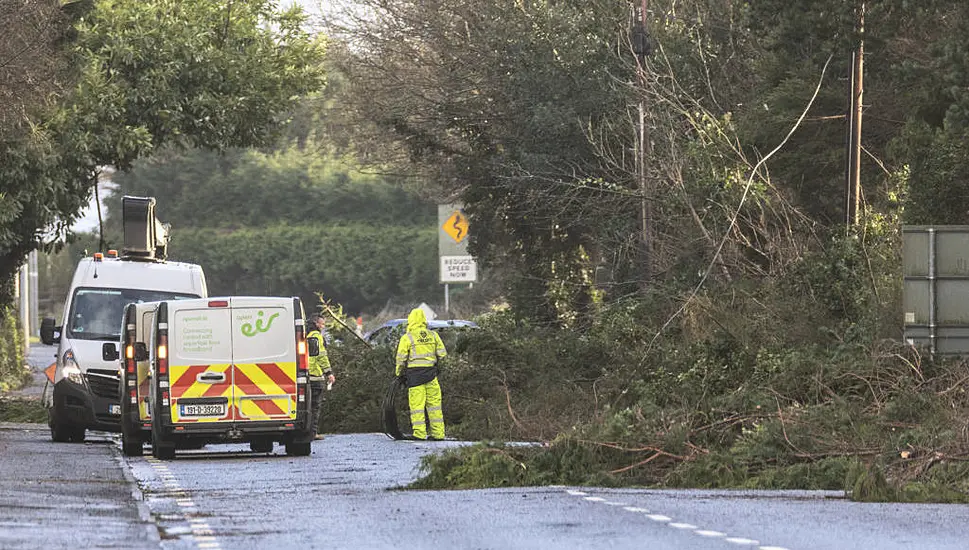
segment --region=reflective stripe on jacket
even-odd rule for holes
[[[307,337],[307,341],[314,338],[318,340],[320,352],[318,356],[313,357],[309,357],[308,368],[309,374],[311,378],[321,378],[326,375],[331,374],[332,370],[324,344],[322,333],[315,329],[310,331]]]

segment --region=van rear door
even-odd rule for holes
[[[234,402],[238,421],[292,421],[296,419],[297,399],[297,355],[294,327],[294,302],[292,298],[248,297],[231,297],[233,354]]]
[[[171,388],[170,414],[173,424],[230,421],[236,418],[233,404],[232,363],[232,316],[228,300],[223,298],[169,301],[169,377]]]
[[[137,390],[136,394],[139,406],[139,420],[144,423],[149,422],[151,418],[150,411],[150,380],[149,376],[150,364],[147,357],[136,362],[136,372]],[[137,304],[135,309],[136,325],[135,342],[146,343],[150,341],[150,336],[158,303]]]

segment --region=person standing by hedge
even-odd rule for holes
[[[315,439],[321,440],[325,437],[318,432],[320,412],[323,398],[324,387],[327,383],[331,385],[336,382],[324,344],[324,339],[322,335],[323,322],[321,316],[317,313],[312,313],[307,322],[307,341],[316,338],[319,344],[320,355],[309,357],[308,367],[311,395],[311,428]]]
[[[430,440],[441,440],[445,439],[445,427],[442,408],[442,394],[438,378],[440,362],[447,354],[444,344],[437,333],[428,329],[425,312],[418,308],[411,311],[408,317],[407,331],[399,340],[396,357],[396,375],[405,379],[408,389],[409,411],[414,439],[427,439],[427,427],[425,423],[425,411],[430,424]]]

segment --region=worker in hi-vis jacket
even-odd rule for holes
[[[408,317],[406,333],[399,340],[396,356],[396,375],[405,379],[408,390],[409,411],[414,439],[428,439],[425,412],[430,424],[430,440],[441,440],[445,439],[445,427],[442,408],[442,394],[438,378],[440,362],[447,354],[444,344],[437,333],[428,329],[424,311],[418,308],[411,311]]]
[[[322,435],[318,433],[319,419],[323,396],[323,391],[326,384],[333,385],[335,379],[325,347],[322,334],[323,322],[320,314],[312,313],[307,322],[307,340],[315,338],[319,344],[320,355],[309,357],[309,375],[311,395],[311,428],[316,440],[324,439]]]

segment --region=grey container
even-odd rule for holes
[[[903,291],[904,337],[908,343],[927,347],[931,353],[946,354],[969,354],[969,226],[903,226],[903,254],[904,272]]]

